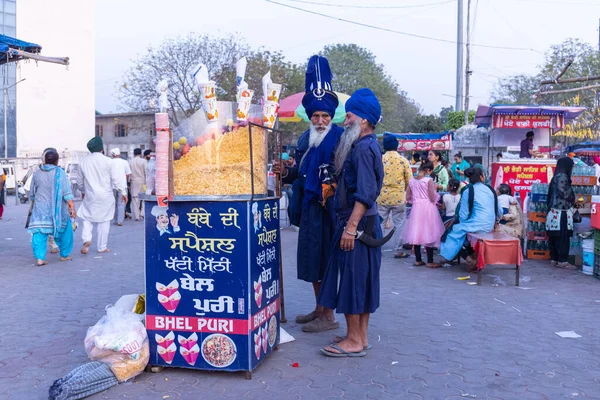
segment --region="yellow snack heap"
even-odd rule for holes
[[[200,145],[192,147],[189,152],[174,162],[174,183],[175,195],[239,195],[252,193],[250,166],[249,133],[249,127],[241,127],[233,131],[216,135],[217,139],[210,139]],[[252,127],[252,133],[255,194],[267,194],[267,178],[266,161],[267,157],[265,132],[262,128]]]

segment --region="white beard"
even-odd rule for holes
[[[335,162],[336,172],[339,176],[343,169],[344,164],[351,150],[353,145],[359,137],[361,133],[360,123],[356,122],[348,127],[346,127],[339,141],[335,155]]]
[[[309,147],[311,148],[315,148],[319,146],[322,142],[331,129],[331,124],[327,125],[325,129],[321,134],[311,122],[310,124],[309,143]]]

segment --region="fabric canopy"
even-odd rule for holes
[[[448,131],[440,133],[393,133],[385,131],[387,132],[377,134],[376,137],[382,137],[386,135],[392,135],[401,140],[438,140],[449,134],[454,138],[454,132],[450,132]]]
[[[479,105],[475,117],[474,124],[480,127],[491,127],[493,124],[493,118],[494,114],[548,115],[563,115],[565,124],[570,123],[585,111],[585,107],[544,106],[530,105],[510,105],[495,104],[491,105]]]
[[[4,35],[0,35],[0,65],[5,64],[9,62],[14,62],[26,58],[21,54],[17,51],[23,51],[29,53],[37,54],[41,52],[42,47],[36,44],[20,40]]]

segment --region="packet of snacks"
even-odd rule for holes
[[[237,92],[236,97],[237,101],[236,118],[238,122],[246,122],[248,118],[252,99],[254,95],[254,91],[250,90],[247,83],[244,79],[247,65],[247,61],[245,56],[236,63],[236,76]]]
[[[263,125],[268,128],[273,128],[278,115],[279,107],[279,100],[282,88],[281,84],[272,83],[270,71],[262,78],[263,90]]]
[[[201,101],[202,107],[205,112],[208,123],[217,123],[219,119],[219,115],[217,106],[216,87],[216,82],[209,80],[208,70],[206,66],[201,63],[195,69],[193,75],[201,95]]]

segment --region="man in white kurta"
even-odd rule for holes
[[[120,148],[114,148],[110,150],[110,154],[113,159],[113,161],[116,165],[117,171],[117,178],[123,180],[123,182],[120,183],[126,187],[131,174],[131,170],[128,162],[121,158]],[[114,189],[114,194],[116,206],[114,218],[115,222],[118,226],[122,226],[125,218],[125,207],[127,202],[126,198],[124,201],[118,190]]]
[[[83,158],[80,162],[77,177],[77,184],[82,194],[83,199],[77,214],[83,221],[82,237],[83,241],[82,254],[88,254],[93,235],[93,224],[97,224],[97,252],[109,252],[107,245],[110,228],[110,222],[114,216],[115,206],[115,199],[113,193],[113,188],[126,198],[127,194],[125,180],[119,178],[116,166],[113,160],[103,155],[103,143],[101,137],[96,137],[88,142],[87,146],[91,154]]]
[[[139,148],[134,149],[134,159],[130,162],[131,174],[131,192],[132,202],[131,206],[136,221],[140,221],[140,209],[141,205],[139,195],[143,187],[146,183],[146,173],[147,161],[141,157],[143,151]]]

